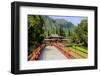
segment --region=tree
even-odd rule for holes
[[[65,33],[63,25],[60,25],[59,32],[60,32],[60,36],[66,37],[64,36],[66,36]]]
[[[88,32],[88,26],[86,18],[84,21],[83,19],[80,23],[80,25],[79,23],[75,30],[71,38],[72,38],[72,41],[76,43],[83,43],[84,46],[87,46],[88,42],[87,44],[88,38],[87,34]]]
[[[45,35],[44,34],[44,30],[43,25],[44,27],[44,22],[42,17],[38,15],[39,16],[33,15],[29,15],[28,18],[28,49],[29,53],[40,44],[41,44],[44,39]]]

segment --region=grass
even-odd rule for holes
[[[87,54],[88,52],[88,50],[87,49],[82,47],[83,46],[78,47],[80,46],[73,46],[71,47],[82,52]]]
[[[79,50],[73,49],[75,48],[70,47],[71,50],[75,53],[79,55],[83,58],[87,58],[88,54],[83,52]]]
[[[66,48],[70,48],[72,51],[73,53],[71,54],[77,58],[75,59],[78,59],[83,58],[83,59],[88,57],[88,51],[87,47],[85,47],[80,44],[74,44],[73,43],[65,45]],[[75,53],[76,53],[76,54],[75,55]]]

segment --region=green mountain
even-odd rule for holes
[[[63,25],[61,26],[67,29],[70,29],[74,27],[74,24],[70,22],[66,21],[68,20],[61,19],[57,19],[55,20],[58,25]]]
[[[68,20],[60,19],[52,19],[51,17],[47,16],[42,16],[42,17],[44,21],[44,25],[46,26],[44,26],[46,37],[47,37],[51,34],[56,34],[61,35],[65,37],[68,36],[68,32],[70,31],[75,27],[73,23],[66,21]]]

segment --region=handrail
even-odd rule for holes
[[[36,60],[38,59],[42,49],[45,47],[45,44],[43,44],[41,45],[32,52],[28,57],[28,59],[29,61]]]
[[[70,51],[69,49],[69,52],[66,52],[65,49],[58,45],[54,44],[53,44],[55,47],[59,49],[61,53],[62,53],[69,59],[74,59],[76,57],[74,57],[69,53]]]

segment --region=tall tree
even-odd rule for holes
[[[45,36],[44,35],[44,30],[43,25],[44,27],[44,22],[42,17],[38,15],[39,16],[33,15],[28,15],[28,50],[29,52],[33,50],[35,48],[40,44],[41,44]]]
[[[77,43],[83,43],[84,46],[87,46],[88,45],[87,41],[88,43],[88,35],[87,37],[88,33],[88,24],[86,18],[84,21],[83,19],[80,23],[80,25],[79,23],[75,30],[72,36],[72,40]]]

